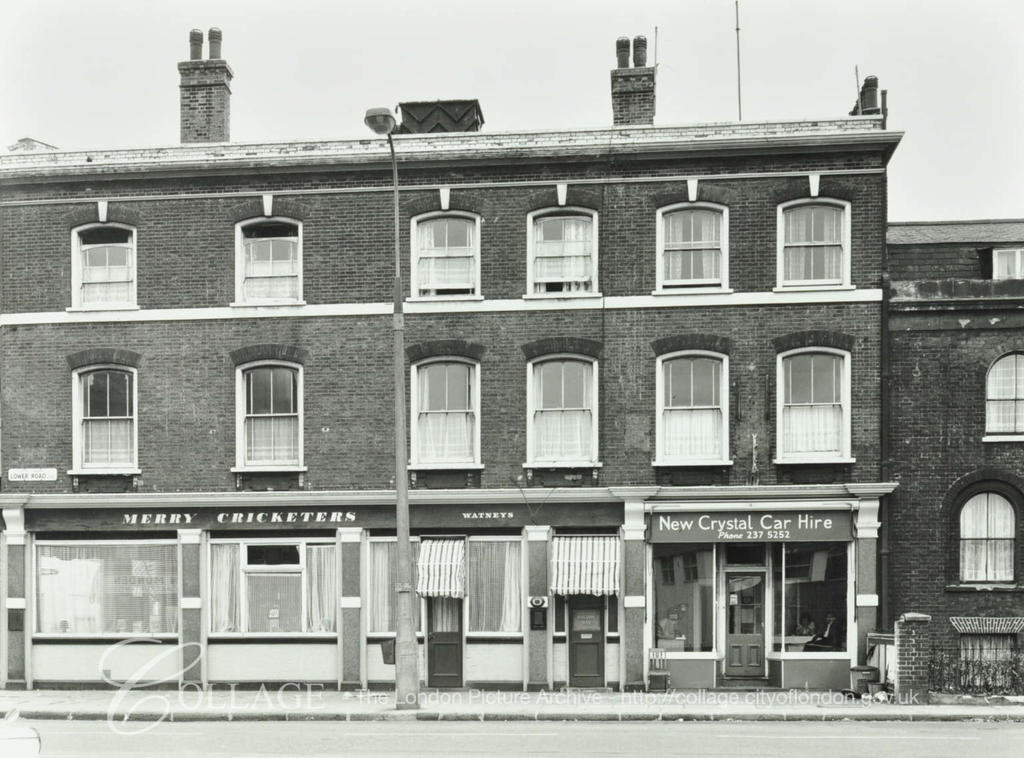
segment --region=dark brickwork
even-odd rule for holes
[[[895,699],[898,704],[907,705],[927,704],[929,700],[929,661],[932,655],[932,642],[930,625],[931,619],[928,615],[917,613],[906,613],[899,618],[895,625],[896,664],[895,669]]]

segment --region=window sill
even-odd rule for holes
[[[599,299],[603,298],[602,292],[588,292],[563,292],[541,293],[529,293],[522,296],[522,300],[547,300],[570,299]]]
[[[603,463],[599,461],[539,461],[527,462],[521,465],[525,469],[565,469],[570,468],[574,469],[579,468],[599,468],[603,467]]]
[[[230,469],[231,473],[303,473],[308,471],[307,466],[297,465],[268,465],[264,466],[237,466]]]
[[[524,636],[522,632],[467,632],[465,636],[467,641],[477,640],[477,641],[500,640],[522,640]]]
[[[797,285],[792,285],[776,286],[772,291],[777,293],[784,292],[800,292],[823,291],[852,291],[857,289],[855,285],[835,284],[801,284]]]
[[[423,463],[419,464],[410,462],[407,467],[410,470],[420,471],[447,470],[457,471],[462,470],[483,470],[486,466],[481,463],[464,463],[454,462],[432,463]]]
[[[102,306],[74,306],[68,307],[64,310],[70,313],[87,312],[91,313],[100,312],[123,311],[137,311],[142,309],[136,304],[111,304]]]
[[[1024,442],[1024,434],[994,434],[983,436],[982,441],[984,443],[1022,442]]]
[[[731,294],[735,291],[731,288],[713,285],[695,285],[691,286],[665,287],[652,291],[651,295],[658,297],[667,296],[677,296],[711,294]]]
[[[405,302],[415,303],[420,302],[436,302],[459,301],[483,301],[485,298],[481,295],[446,295],[444,296],[410,296],[405,298]]]
[[[999,593],[1024,593],[1024,586],[1012,583],[990,582],[981,582],[977,583],[965,583],[948,585],[944,588],[946,592],[955,593],[992,592]]]
[[[269,641],[292,640],[311,640],[336,641],[339,634],[332,632],[272,632],[268,633],[247,632],[243,633],[209,633],[207,638],[211,641],[223,642],[261,640]]]
[[[121,633],[82,634],[66,633],[32,633],[32,641],[45,643],[52,642],[60,642],[84,644],[93,643],[99,643],[108,644],[114,641],[128,641],[137,640],[149,642],[150,640],[167,641],[177,641],[178,637],[177,633],[136,633],[125,632]]]
[[[235,308],[275,307],[280,307],[287,308],[303,306],[307,304],[304,300],[294,300],[278,301],[268,300],[266,301],[238,302],[231,302],[228,307]]]
[[[786,652],[773,651],[771,660],[850,660],[851,654],[846,651],[822,651],[818,652],[784,651]]]
[[[652,460],[650,464],[654,467],[696,468],[703,467],[709,468],[731,466],[735,463],[730,459],[728,460],[715,460],[693,461],[694,460],[677,461]]]
[[[711,651],[694,651],[664,650],[664,656],[666,660],[718,660],[720,657],[717,652]]]
[[[134,476],[141,475],[141,470],[137,468],[91,468],[89,469],[69,469],[66,473],[70,476],[87,476],[91,475],[106,476]]]
[[[773,464],[782,466],[793,465],[847,465],[856,463],[856,459],[851,457],[831,457],[827,458],[819,457],[808,457],[806,458],[777,458],[773,460]]]

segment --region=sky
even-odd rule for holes
[[[188,59],[188,30],[220,27],[224,34],[223,54],[232,68],[231,135],[233,142],[366,138],[369,134],[362,122],[365,109],[411,100],[479,98],[488,132],[611,125],[609,71],[615,66],[615,38],[643,34],[649,39],[649,62],[658,61],[656,126],[737,120],[735,0],[361,0],[0,0],[0,138],[4,147],[28,136],[67,149],[158,146],[178,143],[178,61]],[[889,129],[907,133],[889,165],[889,214],[892,221],[1024,217],[1024,3],[1020,0],[739,0],[743,121],[846,116],[856,100],[856,76],[876,75],[889,94]]]

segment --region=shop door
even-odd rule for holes
[[[765,574],[749,572],[727,572],[726,577],[726,595],[727,603],[726,658],[725,675],[740,677],[761,677],[765,675],[764,666],[764,624]]]
[[[462,599],[439,597],[432,597],[427,599],[428,611],[427,654],[428,670],[428,687],[461,687],[463,683],[462,626]]]
[[[605,683],[604,678],[604,597],[584,596],[573,596],[568,599],[569,627],[569,685],[575,687],[603,687]]]

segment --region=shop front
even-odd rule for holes
[[[647,643],[668,668],[671,688],[730,687],[842,688],[848,685],[850,667],[856,665],[858,644],[856,503],[792,502],[788,503],[657,504],[650,508],[648,528],[648,589],[649,625]]]

